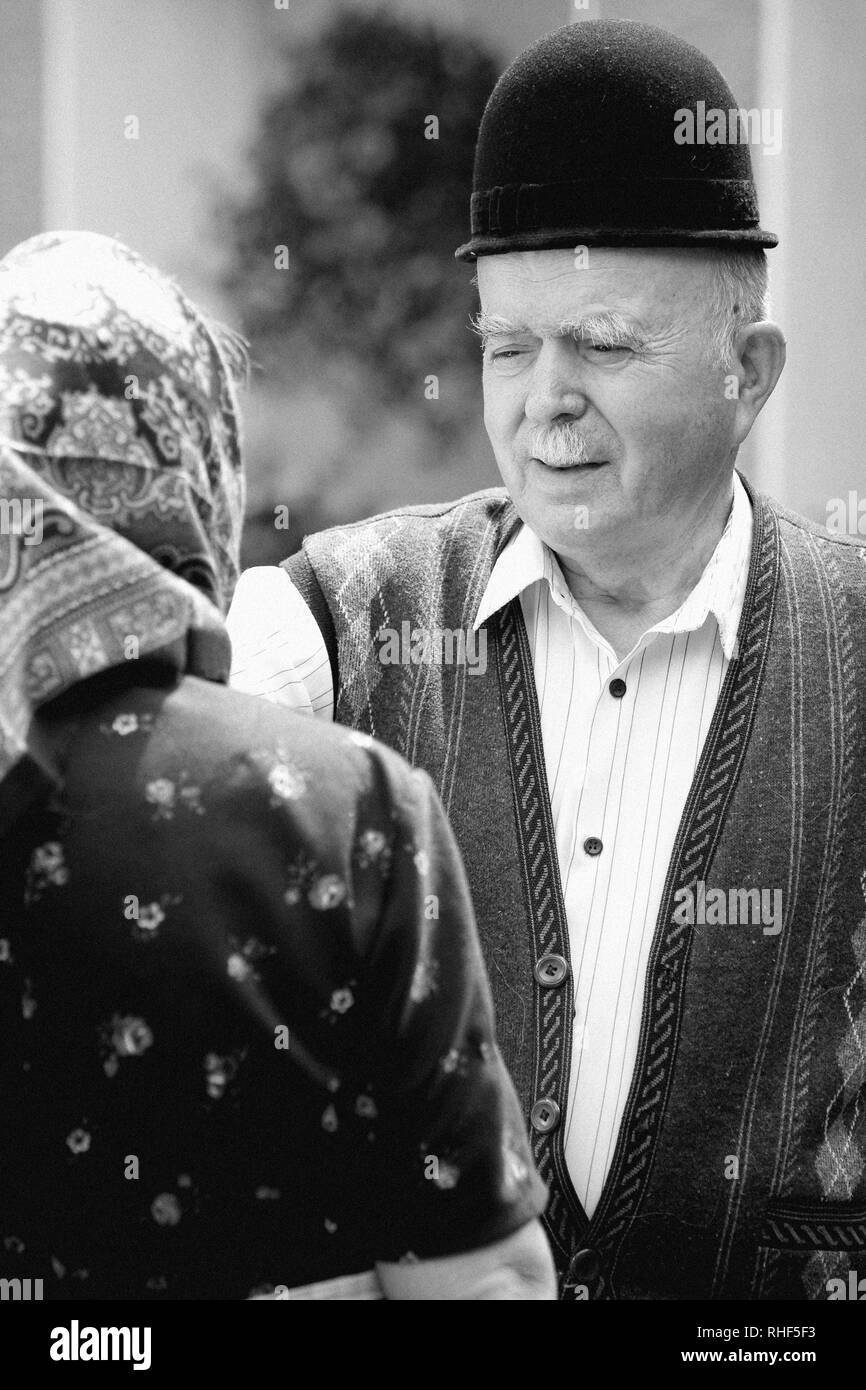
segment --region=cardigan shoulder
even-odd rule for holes
[[[765,495],[760,495],[763,502],[770,506],[778,519],[783,534],[809,536],[846,551],[861,551],[861,558],[866,559],[866,550],[863,538],[854,537],[829,530],[827,527],[785,507],[773,498]]]
[[[520,523],[514,505],[504,488],[491,488],[445,503],[400,508],[366,519],[320,532],[305,538],[303,551],[329,610],[349,614],[349,630],[344,630],[339,659],[341,679],[347,680],[347,662],[368,663],[360,647],[351,656],[348,647],[366,646],[369,640],[368,628],[374,632],[389,611],[413,609],[422,625],[445,618],[446,611],[461,615],[443,625],[461,627],[466,620],[466,605],[476,606],[499,552]],[[372,628],[362,615],[375,617]]]
[[[455,514],[460,513],[477,518],[495,517],[513,508],[509,495],[504,487],[499,486],[481,490],[447,502],[412,505],[394,508],[357,521],[341,524],[316,533],[316,536],[336,536],[378,527],[383,522],[396,521],[407,528],[418,525],[423,529],[425,523],[452,519]]]
[[[320,580],[334,565],[336,556],[341,557],[338,567],[361,555],[368,555],[374,564],[377,558],[386,570],[388,559],[396,560],[398,569],[405,574],[418,560],[428,565],[432,555],[446,554],[453,560],[459,555],[472,556],[483,539],[495,534],[497,550],[520,523],[513,502],[503,487],[482,490],[448,502],[396,508],[358,521],[344,524],[305,537],[303,550]]]
[[[840,590],[849,602],[866,605],[866,545],[863,538],[840,534],[785,507],[768,497],[761,497],[760,501],[774,513],[778,524],[780,542],[799,591],[805,592],[814,584],[819,572],[831,589]]]

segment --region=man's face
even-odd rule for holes
[[[735,402],[725,399],[723,370],[709,362],[707,312],[713,269],[705,253],[664,249],[590,248],[587,267],[576,266],[571,250],[552,250],[479,257],[477,271],[485,342],[483,371],[485,423],[502,477],[522,519],[557,553],[579,557],[587,542],[637,548],[680,533],[728,483],[737,445]]]

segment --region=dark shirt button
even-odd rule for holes
[[[621,699],[625,694],[627,689],[626,682],[620,678],[614,678],[609,684],[609,691],[612,696],[617,699]]]
[[[583,847],[586,853],[591,856],[597,856],[602,852],[603,844],[599,838],[595,837],[589,837],[583,841]]]
[[[569,971],[568,962],[559,954],[546,954],[539,958],[534,968],[534,975],[539,984],[546,987],[555,987],[561,985],[565,980]]]
[[[584,1284],[590,1285],[597,1280],[601,1272],[601,1262],[598,1250],[590,1248],[585,1248],[576,1252],[571,1259],[565,1281],[567,1285]]]
[[[553,1100],[544,1099],[536,1102],[533,1106],[530,1113],[530,1121],[533,1128],[539,1133],[548,1133],[555,1129],[560,1122],[560,1106]]]

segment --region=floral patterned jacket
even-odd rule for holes
[[[544,1209],[546,1193],[532,1166],[515,1097],[494,1041],[490,1003],[461,864],[430,779],[364,735],[318,726],[217,684],[139,663],[133,686],[126,670],[96,677],[42,712],[41,726],[55,762],[56,785],[40,774],[3,835],[0,910],[0,1275],[44,1279],[45,1298],[240,1298],[367,1269],[376,1261],[444,1256],[503,1238]]]

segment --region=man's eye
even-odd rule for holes
[[[490,366],[502,369],[518,365],[518,360],[527,355],[527,346],[517,344],[510,347],[490,348],[485,352],[485,359]]]
[[[587,342],[586,346],[592,351],[604,354],[619,353],[629,351],[628,345],[624,344],[615,344]]]

